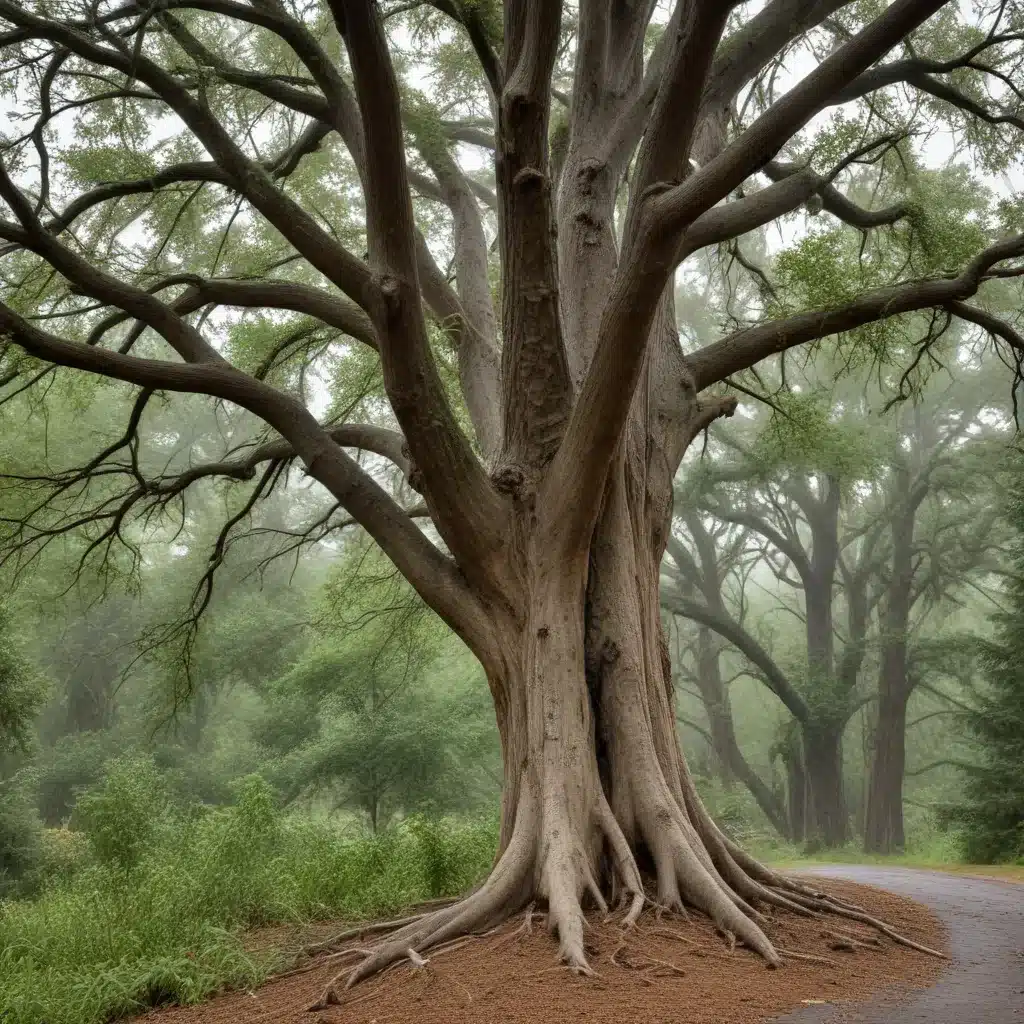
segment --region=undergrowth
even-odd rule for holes
[[[90,809],[93,848],[84,864],[55,878],[35,899],[0,902],[0,1022],[8,1024],[97,1024],[165,1003],[195,1003],[223,987],[252,987],[282,965],[280,954],[247,952],[243,933],[258,926],[332,918],[362,918],[388,914],[417,901],[460,892],[488,872],[496,842],[495,824],[415,819],[376,836],[348,834],[327,821],[287,817],[277,811],[263,782],[250,778],[233,808],[177,813],[153,801],[154,819],[136,830],[145,841],[130,847],[111,843],[111,824],[124,809],[115,792],[97,796]]]

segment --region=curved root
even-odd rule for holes
[[[706,913],[729,942],[753,950],[771,967],[781,966],[784,958],[828,962],[823,958],[774,947],[762,927],[769,922],[755,905],[774,907],[807,917],[835,916],[866,924],[892,941],[938,958],[946,955],[907,938],[860,907],[771,870],[742,851],[719,830],[698,800],[640,815],[637,823],[653,859],[657,880],[657,901],[647,897],[634,853],[606,798],[599,794],[593,820],[611,856],[621,907],[628,908],[622,923],[623,932],[635,926],[648,902],[659,910],[686,914],[684,902]],[[425,953],[469,935],[490,931],[529,904],[526,922],[516,935],[529,930],[535,898],[547,901],[549,931],[557,933],[562,964],[577,974],[595,976],[585,955],[583,897],[589,895],[600,912],[608,915],[608,901],[595,873],[594,853],[572,829],[554,828],[538,843],[538,818],[525,813],[487,881],[460,902],[389,922],[351,929],[318,946],[322,950],[347,937],[389,932],[355,967],[333,978],[312,1010],[342,1003],[339,992],[396,963],[406,961],[425,967]]]

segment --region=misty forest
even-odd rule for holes
[[[789,967],[770,924],[786,915],[865,923],[866,914],[788,872],[799,863],[1024,864],[1024,466],[1018,406],[1024,361],[1024,3],[963,0],[0,0],[0,1019],[11,1024],[93,1024],[256,985],[297,962],[248,939],[262,928],[322,921],[388,921],[335,964],[315,1003],[329,1008],[394,964],[424,968],[433,950],[540,914],[549,964],[582,981],[602,971],[587,940],[592,915],[611,914],[624,931],[649,918],[707,921],[754,966]],[[866,919],[899,946],[902,921]]]

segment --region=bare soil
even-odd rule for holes
[[[693,914],[690,921],[645,912],[637,928],[625,935],[614,923],[593,919],[585,935],[589,961],[598,977],[577,977],[557,964],[555,947],[537,914],[531,935],[520,931],[525,916],[521,914],[498,932],[428,954],[428,965],[416,968],[406,960],[344,994],[344,1005],[310,1013],[306,1011],[339,968],[339,958],[324,956],[254,992],[225,994],[201,1006],[154,1011],[141,1019],[146,1024],[440,1024],[537,1024],[579,1020],[594,1024],[668,1024],[753,1024],[803,1006],[860,1000],[883,991],[897,993],[934,983],[945,962],[883,939],[878,947],[839,950],[826,932],[839,931],[873,943],[878,936],[868,928],[839,918],[805,919],[782,912],[774,914],[767,933],[778,948],[822,958],[827,962],[789,959],[780,970],[770,970],[756,954],[739,946],[732,951],[708,919]],[[881,889],[829,879],[826,890],[895,925],[905,936],[932,948],[947,949],[947,937],[941,921],[920,903]]]

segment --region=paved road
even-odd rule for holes
[[[931,907],[949,928],[952,962],[935,986],[916,992],[908,1002],[897,1004],[880,1002],[863,1004],[856,1008],[809,1007],[779,1019],[777,1024],[821,1024],[837,1018],[859,1024],[1024,1024],[1024,885],[918,870],[869,866],[830,866],[814,867],[813,874],[843,878],[904,894]]]

